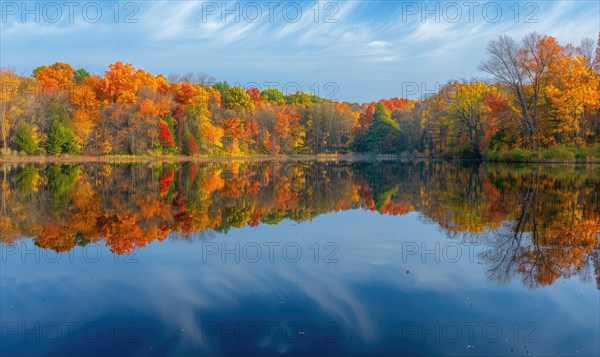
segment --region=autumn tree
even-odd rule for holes
[[[368,129],[372,122],[375,111],[376,106],[376,102],[372,102],[367,104],[363,104],[362,109],[358,118],[354,131],[355,135],[360,136],[364,135]]]
[[[520,55],[521,48],[515,40],[508,36],[500,36],[498,39],[490,41],[487,47],[488,59],[481,62],[479,69],[492,75],[496,80],[509,86],[513,91],[515,102],[519,108],[520,112],[518,116],[523,130],[531,146],[534,146],[534,140],[535,128],[526,89],[527,81],[527,77],[524,66],[522,62],[523,56]]]
[[[299,112],[293,106],[285,106],[276,111],[276,123],[271,138],[272,144],[274,148],[278,148],[282,153],[290,154],[291,153],[300,153],[305,143],[305,132],[300,122]]]
[[[79,85],[74,89],[71,98],[72,102],[77,108],[73,115],[73,124],[75,132],[78,136],[79,142],[82,148],[86,148],[90,141],[93,141],[92,134],[95,128],[99,123],[101,118],[100,113],[101,104],[100,100],[97,96],[93,81],[85,81],[86,76]]]
[[[246,91],[253,103],[255,108],[259,107],[263,105],[260,90],[254,87],[247,89]]]
[[[239,143],[240,139],[244,132],[244,122],[239,118],[227,118],[222,120],[220,124],[223,129],[224,133],[223,139],[222,141],[228,152],[235,154],[240,154]]]
[[[455,144],[459,145],[462,138],[465,137],[469,142],[472,155],[479,158],[484,149],[481,145],[486,125],[485,121],[489,110],[483,98],[489,93],[490,89],[488,85],[484,83],[476,82],[468,83],[455,82],[450,84],[446,99],[447,103],[446,114],[452,126],[459,135],[459,141]]]
[[[508,36],[503,36],[489,42],[487,50],[489,58],[483,61],[479,67],[482,70],[493,75],[499,81],[513,88],[514,99],[518,113],[531,146],[539,148],[544,138],[543,130],[544,126],[543,120],[547,119],[541,113],[541,103],[552,73],[549,69],[559,61],[561,56],[561,47],[553,37],[545,36],[532,32],[524,37],[521,46]]]
[[[344,149],[349,142],[355,123],[355,117],[347,104],[337,103],[319,103],[310,106],[305,109],[302,121],[306,131],[306,145],[315,153],[320,153],[328,151]]]
[[[260,151],[267,154],[275,154],[279,153],[280,147],[277,138],[274,146],[272,137],[276,129],[278,120],[277,111],[277,107],[273,107],[270,103],[263,107],[256,110],[252,115],[251,120],[257,123],[261,130],[262,136],[260,139]]]
[[[248,94],[243,88],[239,87],[232,87],[224,94],[223,99],[223,104],[225,108],[234,110],[243,116],[254,109],[254,103]]]
[[[40,86],[42,91],[53,93],[59,90],[71,90],[74,86],[76,82],[74,77],[75,71],[68,63],[58,62],[49,66],[44,66],[34,72],[36,78]]]
[[[589,67],[587,58],[580,55],[565,55],[550,67],[550,71],[556,74],[556,80],[548,85],[547,93],[553,108],[554,124],[550,128],[550,134],[554,134],[559,142],[579,145],[592,140],[597,125],[598,117],[594,115],[600,110],[600,76]]]
[[[215,125],[211,108],[215,109],[220,107],[221,95],[219,91],[212,87],[207,87],[185,83],[174,85],[171,90],[175,93],[175,100],[179,105],[176,110],[176,117],[178,121],[178,133],[182,134],[181,140],[189,146],[184,148],[189,154],[200,153],[217,153],[221,146],[221,139],[223,135],[222,128]],[[197,146],[197,152],[193,145]]]
[[[11,70],[0,70],[0,102],[0,129],[2,136],[2,153],[8,153],[9,137],[9,133],[11,129],[11,125],[22,110],[21,105],[24,99],[19,95],[21,82],[20,78]]]
[[[175,142],[173,136],[174,136],[172,128],[166,120],[160,120],[158,125],[159,137],[159,142],[158,147],[166,152],[168,152],[175,147]]]
[[[159,92],[165,92],[168,88],[168,83],[165,77],[161,75],[154,76],[141,69],[135,69],[132,64],[117,62],[109,65],[109,70],[105,72],[105,76],[100,84],[103,93],[108,103],[132,103],[137,102],[137,95],[139,90],[143,87],[147,87]]]

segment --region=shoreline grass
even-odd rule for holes
[[[554,146],[535,151],[521,148],[515,148],[507,150],[493,151],[486,153],[485,161],[492,162],[525,163],[583,163],[595,164],[600,163],[600,146],[580,147],[580,148],[561,145]]]
[[[600,164],[600,146],[595,146],[579,148],[562,146],[560,145],[536,151],[519,148],[489,152],[482,158],[456,157],[437,155],[428,155],[416,153],[410,155],[402,154],[335,153],[323,154],[266,155],[196,155],[192,156],[180,155],[132,155],[128,154],[99,156],[87,155],[58,155],[54,156],[42,155],[30,155],[18,154],[0,155],[0,163],[130,163],[163,162],[257,162],[274,161],[272,162],[295,161],[353,162],[368,161],[389,161],[434,160],[468,162],[510,163],[553,164]]]

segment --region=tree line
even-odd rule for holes
[[[6,69],[0,71],[1,93],[0,117],[2,154],[20,153],[30,155],[82,154],[89,155],[279,155],[337,153],[352,152],[430,156],[535,159],[543,155],[573,160],[600,159],[600,40],[584,39],[579,46],[559,44],[555,38],[532,32],[519,41],[507,36],[501,36],[489,42],[486,57],[478,68],[491,77],[486,80],[453,80],[442,86],[438,92],[420,100],[394,98],[368,103],[337,102],[299,91],[286,95],[276,88],[262,90],[229,85],[226,81],[214,83],[208,75],[154,75],[127,63],[117,62],[110,65],[102,77],[61,62],[36,68],[29,78]]]

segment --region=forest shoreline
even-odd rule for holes
[[[307,154],[289,155],[244,155],[240,156],[230,155],[196,155],[192,156],[180,155],[108,155],[104,156],[84,155],[58,155],[54,156],[40,155],[10,155],[0,156],[0,164],[4,164],[71,163],[124,163],[173,163],[194,162],[199,163],[222,162],[265,162],[308,161],[339,162],[365,162],[388,161],[411,161],[432,160],[462,162],[521,164],[589,164],[596,165],[600,164],[600,160],[566,160],[562,158],[548,158],[531,160],[470,158],[431,156],[409,156],[386,154],[373,155],[356,153],[347,153],[345,154],[329,154],[311,155]]]
[[[108,163],[169,162],[226,162],[233,161],[237,162],[242,161],[252,162],[275,161],[359,161],[368,159],[365,155],[332,154],[330,155],[243,155],[239,156],[233,155],[196,155],[192,156],[182,155],[108,155],[104,156],[82,155],[62,155],[50,156],[40,155],[28,156],[16,155],[0,156],[0,163]],[[376,159],[396,159],[396,156],[386,155]]]

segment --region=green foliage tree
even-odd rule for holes
[[[26,122],[22,121],[16,128],[14,137],[13,142],[19,149],[29,155],[32,155],[40,153],[40,149],[39,144],[37,140],[37,136],[33,128]]]
[[[400,127],[398,123],[392,120],[390,114],[382,103],[378,103],[375,110],[373,122],[372,122],[364,136],[355,142],[353,146],[357,151],[366,151],[378,153],[393,153],[398,151],[400,147],[401,133]]]
[[[77,84],[81,84],[84,78],[86,78],[90,76],[90,73],[86,70],[82,68],[80,68],[74,72],[73,76]]]
[[[261,99],[264,101],[270,101],[279,104],[283,104],[284,100],[284,96],[282,92],[277,88],[269,88],[262,91],[261,92]]]
[[[47,180],[47,184],[52,198],[52,207],[57,210],[60,210],[66,206],[69,201],[81,172],[81,165],[68,165],[70,164],[62,165],[56,164],[47,167],[44,174]]]
[[[296,92],[292,94],[286,95],[284,97],[286,104],[304,104],[319,103],[323,101],[322,99],[310,93],[306,93],[301,91]]]
[[[50,155],[65,154],[75,154],[80,152],[81,148],[77,141],[77,137],[72,127],[65,123],[57,114],[53,119],[48,133],[48,137],[46,141],[46,150]]]
[[[227,81],[222,81],[224,82],[218,82],[213,85],[213,88],[220,92],[222,98],[224,98],[226,94],[227,94],[231,87]]]
[[[31,77],[36,77],[38,72],[39,72],[48,66],[44,65],[41,65],[43,66],[39,66],[34,69],[33,69]]]

